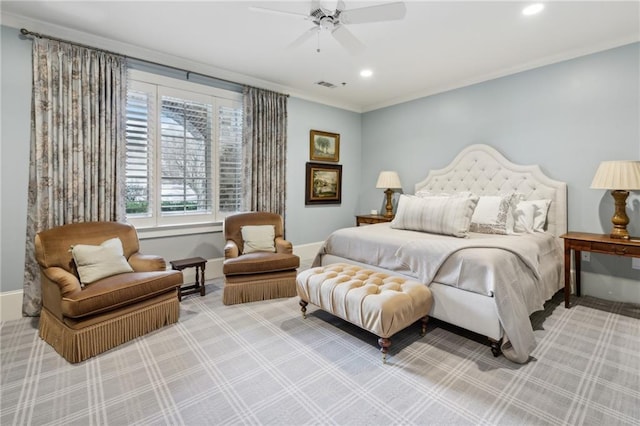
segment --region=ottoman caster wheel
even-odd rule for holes
[[[391,343],[390,339],[386,338],[379,338],[378,341],[379,347],[380,345],[380,350],[382,354],[382,358],[383,364],[386,364],[388,349],[390,347]]]
[[[307,311],[306,307],[308,304],[309,303],[301,299],[299,302],[299,304],[301,307],[301,311],[303,319],[306,319],[306,311]]]

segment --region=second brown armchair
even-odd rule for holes
[[[283,238],[284,230],[282,218],[279,214],[264,212],[251,212],[232,215],[225,219],[224,229],[226,242],[223,269],[224,278],[223,303],[226,305],[285,297],[292,297],[296,295],[296,276],[300,261],[299,257],[293,254],[292,244]]]

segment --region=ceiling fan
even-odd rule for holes
[[[296,47],[302,44],[315,35],[319,35],[322,30],[327,31],[349,52],[354,55],[362,52],[365,47],[346,26],[352,24],[359,24],[403,19],[406,13],[406,8],[404,2],[396,2],[351,9],[345,9],[345,3],[341,0],[334,2],[335,8],[323,6],[319,0],[312,0],[309,14],[304,14],[258,7],[249,7],[254,11],[295,16],[312,22],[313,26],[294,41],[288,47]],[[316,51],[320,52],[319,45]]]

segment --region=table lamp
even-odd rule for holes
[[[615,211],[612,218],[613,228],[609,237],[619,239],[629,239],[629,234],[626,228],[629,222],[629,219],[626,213],[626,200],[630,190],[640,190],[640,161],[604,161],[599,165],[591,185],[591,189],[606,189],[610,190],[615,202]]]
[[[386,212],[384,213],[384,217],[393,217],[393,212],[392,199],[393,189],[401,188],[401,183],[397,172],[393,171],[381,171],[377,181],[376,188],[386,188],[385,192],[386,196]]]

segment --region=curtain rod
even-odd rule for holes
[[[221,82],[248,87],[257,88],[256,87],[221,78],[216,77],[201,73],[188,70],[174,66],[164,64],[140,58],[130,56],[80,43],[50,36],[30,31],[22,27],[19,32],[26,37],[44,38],[56,41],[70,44],[99,51],[104,53],[111,54],[147,63],[148,64],[168,68],[185,73],[187,81],[190,75],[197,75],[203,77],[210,78]],[[272,92],[284,95],[289,98],[289,95],[273,91]],[[267,89],[258,88],[261,90],[269,90]]]

